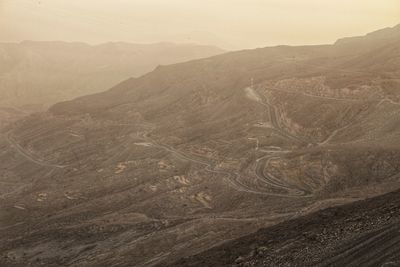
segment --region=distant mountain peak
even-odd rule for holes
[[[363,36],[349,37],[342,38],[338,40],[335,44],[336,45],[342,45],[353,44],[357,43],[361,41],[367,41],[376,43],[384,41],[388,41],[393,40],[400,39],[400,24],[398,24],[398,25],[381,29],[368,33],[367,34]]]

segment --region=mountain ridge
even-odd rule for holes
[[[6,105],[5,98],[8,105],[19,106],[37,105],[39,110],[57,102],[108,89],[115,84],[131,77],[140,76],[154,69],[158,65],[175,63],[210,56],[224,52],[224,50],[211,46],[202,46],[190,44],[169,44],[165,43],[153,44],[134,44],[118,42],[95,45],[90,45],[83,43],[53,42],[41,42],[28,41],[19,43],[0,43],[0,57],[4,63],[0,68],[0,83],[2,87],[0,105]]]
[[[337,40],[335,44],[338,45],[344,45],[352,43],[356,43],[362,41],[368,40],[387,41],[395,41],[399,39],[400,37],[400,24],[399,24],[395,26],[377,30],[366,34],[366,35],[362,36],[352,37],[348,37]]]

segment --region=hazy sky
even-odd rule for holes
[[[80,41],[94,43],[113,41],[122,41],[144,43],[167,41],[174,42],[193,42],[218,45],[233,49],[257,47],[280,44],[309,44],[332,43],[339,37],[359,35],[381,28],[400,24],[400,0],[0,0],[0,42],[28,40],[49,40]]]

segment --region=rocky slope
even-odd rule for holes
[[[1,183],[0,250],[3,256],[0,260],[7,266],[43,265],[82,266],[148,266],[171,263],[209,249],[230,240],[255,232],[262,228],[305,215],[313,211],[385,193],[399,188],[399,117],[400,41],[395,38],[381,38],[385,33],[391,36],[400,29],[396,27],[381,31],[378,38],[373,34],[333,45],[296,47],[283,46],[236,52],[179,64],[159,67],[144,76],[127,80],[107,91],[54,105],[48,112],[32,115],[5,129],[0,143]]]
[[[227,243],[198,255],[175,262],[168,266],[398,266],[400,262],[400,249],[398,245],[400,238],[400,192],[396,191],[385,195],[339,207],[330,208],[296,219],[292,220],[264,229],[245,237]]]

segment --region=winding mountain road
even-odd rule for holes
[[[286,197],[301,197],[306,195],[297,193],[292,194],[283,194],[268,192],[263,191],[254,189],[246,185],[241,182],[241,174],[238,172],[234,172],[222,170],[217,170],[215,163],[204,160],[200,160],[198,157],[190,156],[167,145],[159,143],[152,139],[147,135],[150,133],[145,133],[141,134],[132,136],[134,137],[144,139],[146,143],[148,143],[157,148],[162,149],[175,155],[179,159],[188,161],[204,166],[206,171],[215,174],[224,175],[227,181],[233,189],[242,192],[269,196]],[[289,190],[287,191],[289,192],[293,190],[290,188],[284,188]]]
[[[260,150],[261,151],[267,154],[256,160],[255,175],[258,181],[266,184],[269,188],[260,187],[247,185],[243,183],[242,175],[236,171],[216,170],[216,164],[208,160],[201,159],[197,156],[189,155],[165,144],[161,144],[149,137],[149,132],[132,134],[132,137],[141,139],[148,144],[152,146],[166,151],[173,154],[179,159],[192,162],[204,166],[205,171],[215,174],[224,175],[230,186],[236,190],[242,192],[271,196],[286,197],[291,197],[295,198],[302,197],[308,197],[312,196],[309,192],[298,187],[284,182],[284,180],[276,177],[266,171],[266,167],[272,159],[280,158],[280,154],[292,152],[288,150],[282,151],[272,151]],[[283,129],[279,122],[276,107],[272,106],[267,100],[262,98],[253,88],[249,87],[245,89],[248,97],[267,108],[272,127],[280,135],[297,143],[306,144],[310,143],[303,139]],[[278,193],[270,192],[272,188],[278,189],[288,193]],[[256,145],[255,150],[258,151],[259,149],[259,140],[255,137]]]
[[[310,196],[310,192],[293,185],[283,182],[283,180],[276,177],[267,171],[267,166],[271,160],[281,158],[280,154],[289,153],[289,150],[283,151],[274,151],[258,150],[267,154],[257,159],[256,162],[255,173],[258,180],[267,184],[273,187],[282,189],[288,192],[287,195],[297,197],[301,197]],[[279,118],[277,109],[263,96],[259,94],[252,87],[247,87],[245,90],[247,95],[250,99],[255,101],[261,105],[267,108],[271,125],[273,128],[279,135],[298,143],[303,144],[310,144],[306,140],[291,133],[290,133],[283,128],[279,122]]]
[[[280,125],[278,117],[278,112],[276,107],[271,104],[270,103],[265,97],[257,93],[253,88],[247,87],[245,90],[250,99],[251,99],[255,101],[261,105],[267,108],[268,113],[270,122],[274,130],[280,134],[282,136],[293,141],[303,143],[309,143],[309,142],[300,137],[297,136],[284,130],[282,126]]]
[[[35,155],[32,155],[31,152],[30,152],[25,149],[12,138],[10,132],[8,132],[5,136],[6,141],[7,141],[14,150],[26,159],[31,162],[44,167],[63,168],[67,167],[66,165],[62,165],[50,163],[39,157]]]

